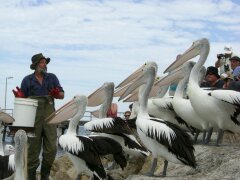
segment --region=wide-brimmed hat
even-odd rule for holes
[[[229,59],[231,62],[231,60],[235,60],[240,62],[240,58],[238,56],[234,56]]]
[[[220,77],[218,73],[218,69],[217,68],[213,66],[209,66],[207,69],[206,75],[210,74],[214,74],[217,78],[221,78]]]
[[[50,62],[50,58],[46,58],[45,55],[44,57],[42,53],[37,54],[33,55],[31,59],[32,63],[30,66],[31,69],[34,70],[35,70],[37,65],[41,59],[45,59],[47,64]]]

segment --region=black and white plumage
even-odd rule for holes
[[[197,140],[197,136],[201,130],[202,132],[203,130],[203,143],[205,143],[205,136],[207,131],[211,126],[208,121],[202,118],[197,114],[193,108],[189,99],[184,98],[184,91],[186,91],[186,86],[188,82],[191,70],[195,64],[194,62],[191,61],[184,63],[182,67],[179,70],[169,74],[163,79],[159,82],[164,84],[169,83],[169,84],[175,81],[180,79],[174,95],[172,103],[176,113],[190,125],[196,129],[198,130],[195,136],[195,141]],[[205,78],[206,69],[205,70],[204,66],[201,72],[200,70],[199,79],[201,83],[204,76]]]
[[[167,167],[168,161],[175,163],[187,165],[196,168],[196,163],[194,153],[194,148],[190,137],[187,133],[183,131],[177,126],[169,122],[156,118],[152,118],[148,115],[147,108],[147,99],[156,74],[157,68],[157,64],[154,62],[147,62],[143,70],[143,74],[134,82],[132,84],[119,99],[120,100],[124,98],[135,89],[140,86],[139,93],[139,101],[140,105],[139,110],[137,117],[136,123],[137,127],[137,131],[142,142],[146,147],[152,154],[154,160],[153,161],[152,166],[148,174],[148,175],[152,176],[156,167],[157,157],[160,156],[164,158],[165,160],[164,170],[163,171],[162,176],[165,176]]]
[[[27,135],[25,131],[23,130],[18,130],[15,134],[14,138],[15,144],[15,153],[10,155],[2,156],[0,156],[0,179],[4,179],[13,178],[14,176],[14,180],[26,180],[27,178],[26,170],[27,164],[26,156],[27,156],[26,150],[27,152]]]
[[[82,118],[85,112],[88,100],[86,96],[80,95],[82,96],[75,96],[74,99],[69,102],[50,116],[47,120],[48,121],[55,124],[71,118],[66,134],[60,136],[59,141],[60,146],[66,151],[76,168],[79,174],[84,173],[88,175],[97,179],[106,179],[107,175],[101,162],[100,156],[102,155],[113,154],[114,158],[119,165],[123,168],[126,166],[126,160],[123,154],[121,146],[115,141],[109,138],[98,136],[90,136],[92,137],[84,136],[77,136],[76,130],[80,119]]]
[[[180,65],[189,60],[199,55],[199,58],[196,64],[192,69],[190,75],[188,86],[188,93],[190,101],[195,111],[198,115],[204,119],[208,120],[209,123],[214,127],[218,129],[218,135],[216,145],[219,145],[223,136],[224,130],[235,132],[240,132],[240,116],[239,118],[240,110],[239,111],[240,103],[240,93],[232,90],[217,90],[209,91],[201,89],[198,82],[198,75],[201,68],[207,59],[210,47],[209,41],[204,38],[194,42],[190,48],[180,56],[164,71],[166,72],[171,71],[176,68]]]
[[[125,152],[132,155],[140,155],[138,154],[148,155],[149,153],[146,149],[146,148],[141,145],[134,136],[132,131],[129,127],[127,121],[126,121],[119,117],[106,117],[107,111],[110,106],[112,102],[114,89],[114,83],[110,82],[106,82],[102,86],[88,97],[89,102],[87,106],[97,106],[101,104],[101,106],[99,112],[99,118],[93,120],[87,123],[85,123],[84,128],[89,131],[96,133],[102,136],[111,138],[115,140],[120,143],[124,151]]]

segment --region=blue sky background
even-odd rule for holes
[[[167,1],[159,0],[92,0],[0,0],[0,107],[4,108],[5,86],[6,77],[13,76],[14,78],[8,80],[7,103],[7,108],[13,108],[14,97],[11,90],[21,83],[23,77],[33,72],[29,69],[32,55],[41,52],[46,56],[52,58],[47,70],[57,75],[65,91],[65,99],[55,101],[58,108],[71,99],[76,94],[82,94],[89,95],[107,81],[111,81],[116,85],[147,61],[156,61],[159,67],[157,75],[161,76],[166,67],[174,61],[177,54],[184,52],[191,45],[193,41],[204,37],[209,39],[211,47],[206,66],[213,65],[216,59],[216,54],[224,52],[223,47],[228,44],[232,46],[235,53],[240,54],[240,3],[236,0],[204,0],[200,1],[178,0],[171,0]],[[119,111],[125,111],[129,105],[119,102]]]

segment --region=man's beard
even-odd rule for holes
[[[43,68],[37,67],[37,69],[36,70],[40,73],[44,74],[47,73],[47,67]]]

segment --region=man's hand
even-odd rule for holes
[[[53,97],[54,98],[58,99],[60,95],[60,91],[59,88],[55,87],[57,88],[54,88],[49,91],[49,95]]]
[[[15,92],[14,88],[12,91],[15,97],[21,98],[25,98],[25,95],[24,94],[18,86],[15,88],[17,89]]]

